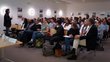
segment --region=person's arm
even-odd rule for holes
[[[13,19],[8,15],[8,19],[11,20]]]

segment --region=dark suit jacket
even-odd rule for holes
[[[98,31],[96,26],[94,25],[93,24],[86,36],[81,36],[80,39],[86,39],[86,44],[88,52],[90,50],[95,50],[96,49],[97,41]]]
[[[41,31],[41,26],[42,25],[39,24],[35,25],[32,27],[33,31],[37,31],[37,29],[40,29]]]
[[[11,27],[11,22],[12,18],[10,18],[9,14],[5,14],[4,17],[4,26],[7,27]]]
[[[24,23],[24,28],[26,28],[28,24],[28,21],[26,20],[24,20],[23,25]]]
[[[59,25],[61,26],[54,28],[56,29],[56,33],[52,36],[59,36],[63,37],[64,35],[64,29],[62,25]]]
[[[39,24],[36,25],[35,22],[30,28],[27,26],[26,30],[31,29],[29,30],[36,31],[38,30],[36,29],[41,29],[41,25]],[[33,24],[31,23],[32,24],[27,24],[29,25]]]

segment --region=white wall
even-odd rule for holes
[[[61,10],[63,10],[64,14],[65,17],[66,13],[66,5],[63,3],[55,3],[54,1],[50,0],[0,0],[0,8],[3,6],[8,6],[11,10],[11,15],[13,18],[13,20],[17,19],[17,8],[19,7],[23,8],[23,16],[26,17],[31,18],[35,18],[33,17],[28,16],[27,12],[28,8],[32,7],[35,8],[36,12],[36,16],[34,17],[38,17],[39,15],[39,10],[42,9],[43,9],[44,17],[46,17],[46,14],[45,13],[47,9],[51,9],[52,11],[52,16],[54,16],[54,10],[58,10],[56,11]],[[3,27],[3,17],[4,16],[0,15],[0,30],[1,30],[5,29]]]
[[[97,14],[97,16],[104,17],[104,16],[100,16],[100,13],[105,13],[106,14],[105,17],[106,16],[108,12],[110,15],[110,9],[109,5],[110,7],[110,2],[82,2],[78,3],[77,1],[77,3],[75,2],[68,5],[67,13],[67,16],[71,16],[71,13],[74,13],[74,16],[79,16],[77,15],[79,11],[81,13],[83,14],[80,16],[84,16],[85,13],[89,13],[91,16],[93,12],[96,12]]]

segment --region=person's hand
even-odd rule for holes
[[[37,29],[37,31],[41,31],[41,29]]]
[[[80,35],[75,35],[75,39],[79,39],[80,37]]]
[[[12,19],[13,19],[13,16],[9,17]]]
[[[68,35],[72,38],[73,38],[73,35],[72,34]]]

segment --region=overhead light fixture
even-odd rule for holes
[[[58,14],[60,17],[63,16],[63,11],[61,10],[60,9]]]
[[[31,16],[35,16],[36,11],[35,10],[34,8],[29,8],[28,11],[28,15]]]
[[[46,13],[47,17],[50,17],[52,14],[51,10],[49,9],[47,9]]]
[[[2,6],[0,9],[0,14],[3,16],[5,14],[5,10],[9,8],[8,6]]]

